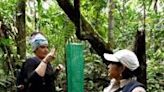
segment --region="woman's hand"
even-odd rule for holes
[[[56,68],[57,71],[64,71],[65,69],[63,65],[61,64],[59,64]]]
[[[46,56],[43,60],[44,63],[47,63],[52,61],[55,57],[55,49],[54,48],[52,49],[51,50]]]

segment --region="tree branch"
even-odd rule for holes
[[[103,55],[105,52],[108,53],[113,53],[108,43],[107,45],[103,40],[95,31],[91,25],[92,24],[89,24],[87,20],[80,14],[81,24],[81,29],[83,29],[79,32],[76,32],[76,37],[77,35],[78,39],[82,40],[86,40],[90,43],[92,47],[103,60],[104,63],[106,63],[105,59],[104,59]],[[57,0],[58,3],[61,8],[62,8],[69,18],[75,25],[75,27],[77,27],[75,19],[76,18],[75,14],[75,10],[73,6],[70,2],[69,0]]]

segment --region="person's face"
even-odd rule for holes
[[[113,63],[110,63],[108,66],[108,75],[110,79],[115,78],[116,79],[120,79],[121,76],[119,75],[121,74],[123,70],[122,71],[123,68],[124,67]]]
[[[48,49],[48,45],[42,45],[38,47],[35,52],[36,56],[40,58],[41,59],[45,58],[49,51]]]

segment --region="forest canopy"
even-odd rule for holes
[[[80,15],[82,23],[81,28],[81,33],[86,40],[79,39],[76,33],[76,27],[73,16],[71,14],[71,10],[74,4],[73,0],[0,0],[0,91],[3,92],[8,92],[6,91],[15,92],[16,90],[16,71],[19,71],[20,67],[26,58],[31,56],[33,53],[29,44],[29,37],[32,32],[37,31],[41,31],[47,37],[50,44],[50,48],[55,47],[57,51],[56,61],[53,65],[55,66],[60,63],[65,64],[65,48],[68,43],[82,43],[84,46],[84,60],[85,64],[84,73],[85,77],[84,82],[85,92],[101,92],[104,86],[109,80],[107,77],[106,65],[103,62],[101,55],[101,50],[96,49],[92,43],[91,35],[104,45],[101,46],[105,48],[104,50],[110,52],[110,50],[114,52],[124,48],[133,49],[135,45],[136,36],[137,32],[142,32],[144,29],[145,37],[145,56],[146,72],[147,92],[160,92],[164,91],[164,81],[163,79],[164,75],[163,71],[164,71],[164,9],[164,0],[80,0]],[[64,71],[63,73],[59,75],[56,86],[60,89],[64,89],[66,84],[66,75]],[[65,1],[69,1],[69,4],[63,3]],[[66,4],[62,8],[62,4]]]

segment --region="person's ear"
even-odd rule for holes
[[[120,73],[122,74],[126,67],[123,65],[120,67]]]

